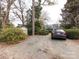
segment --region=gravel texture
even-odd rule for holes
[[[1,44],[0,47],[0,59],[79,59],[79,44],[76,44],[76,41],[68,40],[51,40],[50,35],[46,35],[48,36],[31,36],[26,40],[18,44],[14,45],[9,45],[11,46]]]

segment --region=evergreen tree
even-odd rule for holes
[[[41,28],[41,24],[39,20],[41,13],[42,8],[41,5],[41,0],[38,0],[38,2],[35,2],[39,4],[35,6],[35,33],[39,32]],[[31,35],[32,33],[32,8],[28,11],[30,11],[28,20],[27,21],[28,34]]]
[[[75,18],[77,17],[78,19],[79,11],[79,0],[67,0],[67,2],[64,7],[64,9],[62,9],[62,14],[61,14],[63,19],[62,23],[65,25],[69,25],[73,27],[76,26],[77,23],[79,25],[77,21],[79,21]]]
[[[41,14],[42,7],[41,6],[41,0],[38,0],[37,4],[38,3],[37,7],[36,5],[35,8],[35,18],[38,19],[39,19],[39,18]]]

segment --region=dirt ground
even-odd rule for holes
[[[67,40],[69,39],[65,40],[51,40],[50,35],[46,35],[48,36],[31,36],[26,40],[18,44],[14,45],[9,45],[11,46],[0,44],[0,59],[79,59],[79,40]]]

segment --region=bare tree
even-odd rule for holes
[[[9,21],[9,15],[11,7],[15,0],[0,0],[1,8],[0,9],[3,9],[0,11],[4,13],[3,14],[2,27],[4,28],[8,25]],[[2,1],[2,5],[1,3]]]
[[[45,26],[46,25],[50,18],[48,15],[49,14],[45,11],[46,12],[42,11],[42,13],[39,20],[40,20],[42,25],[41,26],[43,30]]]
[[[55,0],[51,1],[53,0],[44,0],[42,4],[43,5],[53,5],[55,2]]]
[[[75,22],[75,26],[78,27],[79,25],[79,15],[77,15],[74,20]]]
[[[27,8],[25,2],[26,1],[21,0],[17,0],[18,6],[15,2],[14,4],[14,8],[13,12],[16,18],[17,18],[22,22],[22,26],[26,25],[25,24],[26,18],[27,13],[26,15]],[[16,11],[15,12],[15,10],[16,10]]]

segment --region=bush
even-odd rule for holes
[[[42,30],[37,33],[39,35],[48,35],[49,31],[45,30]]]
[[[70,29],[74,26],[71,24],[61,24],[61,28],[62,27],[66,29]]]
[[[35,23],[35,32],[38,33],[41,29],[41,23],[38,19]]]
[[[67,34],[67,38],[72,39],[79,39],[79,29],[67,29],[65,30]]]
[[[37,34],[41,29],[41,22],[38,20],[36,20],[35,23],[35,34]],[[28,33],[30,35],[32,35],[32,23],[31,21],[28,25],[27,23]]]
[[[21,29],[17,28],[7,28],[3,30],[2,31],[0,34],[0,42],[12,43],[16,43],[20,41],[20,40],[24,40],[26,38],[26,34],[24,33],[23,32]]]

